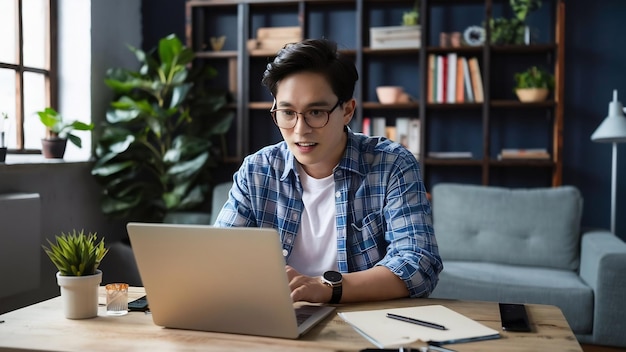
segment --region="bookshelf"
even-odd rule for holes
[[[249,50],[248,43],[262,27],[299,27],[304,38],[326,37],[338,42],[341,52],[353,58],[360,74],[355,92],[358,108],[351,124],[353,130],[362,131],[364,119],[385,116],[387,126],[394,126],[398,117],[418,118],[420,122],[420,161],[427,188],[442,181],[494,185],[519,186],[557,186],[562,184],[564,28],[565,0],[545,0],[536,17],[531,13],[530,27],[539,27],[540,35],[528,45],[492,45],[445,47],[439,45],[439,32],[461,31],[472,25],[479,25],[491,18],[506,15],[508,1],[488,0],[420,0],[421,48],[374,49],[370,47],[370,27],[397,26],[403,13],[413,7],[413,0],[313,0],[288,1],[267,0],[188,0],[186,4],[186,44],[196,52],[196,65],[208,64],[218,69],[219,75],[213,84],[228,88],[232,94],[237,117],[228,137],[228,162],[237,165],[244,156],[266,145],[280,141],[280,133],[271,122],[268,112],[271,106],[271,97],[260,83],[264,67],[276,52],[271,50]],[[484,98],[481,103],[433,103],[427,101],[429,55],[447,55],[454,52],[458,57],[477,58],[482,77]],[[539,63],[555,74],[556,86],[547,101],[536,103],[520,103],[513,93],[513,73]],[[382,85],[402,85],[414,101],[394,104],[380,104],[376,97],[375,88]],[[551,156],[547,159],[498,159],[501,149],[545,149]],[[429,158],[428,152],[471,152],[472,158]],[[222,35],[227,37],[223,50],[216,52],[210,50],[209,37]],[[486,29],[486,44],[490,39],[490,32]]]

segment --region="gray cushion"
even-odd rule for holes
[[[444,261],[445,268],[440,275],[439,283],[430,297],[455,299],[518,303],[529,303],[553,305],[560,308],[575,334],[591,334],[593,322],[593,290],[583,282],[574,271],[516,266],[500,264],[454,261]]]
[[[582,198],[576,187],[566,186],[551,188],[517,189],[441,183],[434,186],[432,191],[434,228],[442,258],[445,262],[451,260],[478,261],[518,265],[525,265],[574,270],[578,268],[579,260],[579,227],[582,210]]]

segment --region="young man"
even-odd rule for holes
[[[241,226],[274,227],[280,233],[293,300],[326,303],[342,303],[428,296],[436,286],[439,274],[443,267],[433,231],[431,211],[417,161],[411,153],[400,145],[385,139],[352,132],[348,126],[354,114],[356,102],[352,95],[358,76],[354,63],[339,54],[335,43],[327,40],[306,40],[284,47],[267,67],[262,82],[270,91],[275,101],[270,113],[284,140],[248,156],[234,176],[234,183],[227,201],[218,216],[215,226]],[[254,258],[241,258],[248,261],[254,267]]]

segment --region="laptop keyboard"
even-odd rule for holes
[[[315,313],[319,310],[319,306],[306,305],[295,308],[296,318],[298,326],[300,325],[313,315]]]

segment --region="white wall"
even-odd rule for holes
[[[116,67],[137,68],[137,61],[132,53],[128,50],[127,45],[141,47],[141,0],[100,0],[96,1],[80,0],[59,0],[59,109],[67,118],[93,122],[97,124],[105,119],[106,112],[113,95],[109,88],[104,83],[105,74],[108,68]],[[83,148],[79,149],[69,142],[66,153],[66,160],[86,160],[90,157],[92,142],[91,133],[80,131],[76,133],[82,138]]]

